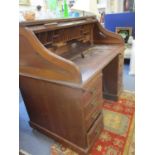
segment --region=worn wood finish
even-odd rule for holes
[[[99,23],[94,16],[70,19],[48,20],[44,20],[29,22],[20,22],[20,88],[30,119],[30,123],[31,127],[35,128],[41,132],[55,139],[59,142],[73,149],[82,155],[87,155],[100,133],[103,126],[103,116],[102,111],[103,97],[115,100],[118,98],[122,88],[122,75],[123,57],[124,43],[121,37],[113,33],[106,31]]]

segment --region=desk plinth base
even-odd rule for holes
[[[118,101],[119,97],[119,95],[107,94],[103,94],[103,98],[109,100]]]
[[[81,155],[88,155],[90,152],[93,144],[86,148],[85,149],[78,146],[69,141],[58,135],[48,130],[43,127],[42,127],[39,125],[31,121],[29,123],[32,128],[35,129],[40,132],[46,135],[47,135],[47,136],[52,138],[66,147],[67,147],[75,151]]]

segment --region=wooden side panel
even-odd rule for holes
[[[119,66],[118,61],[118,57],[117,57],[111,61],[103,70],[104,77],[103,79],[104,83],[103,81],[104,85],[104,93],[113,94],[117,94],[118,92],[117,86],[118,76],[118,64]]]
[[[103,93],[104,97],[108,99],[117,100],[119,97],[120,93],[122,90],[123,80],[122,82],[123,67],[124,59],[121,57],[123,57],[122,55],[124,54],[121,54],[119,55],[108,64],[103,70],[104,77],[103,78]]]
[[[119,35],[112,32],[108,31],[104,28],[102,26],[98,21],[94,27],[94,43],[97,44],[120,44],[124,45],[124,40]]]
[[[46,49],[37,38],[34,34],[34,33],[29,30],[26,28],[20,28],[20,73],[24,73],[29,75],[33,75],[44,78],[49,79],[57,80],[68,81],[76,83],[80,83],[81,81],[81,77],[79,69],[74,63],[61,57],[60,57]]]
[[[48,82],[34,79],[26,77],[20,76],[20,87],[28,112],[31,121],[41,126],[62,137],[83,148],[87,147],[86,146],[86,143],[84,126],[83,113],[81,103],[81,95],[82,91],[77,89],[66,87],[62,85],[55,84]]]

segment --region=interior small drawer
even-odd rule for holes
[[[101,113],[98,118],[95,122],[93,126],[91,128],[87,134],[87,142],[89,146],[92,145],[93,142],[97,139],[101,132],[103,128],[103,114]]]

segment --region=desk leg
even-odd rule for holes
[[[123,55],[119,55],[113,59],[103,70],[103,96],[105,99],[116,100],[114,101],[118,100],[120,94],[122,90],[122,80],[123,60],[124,62],[123,57]]]

